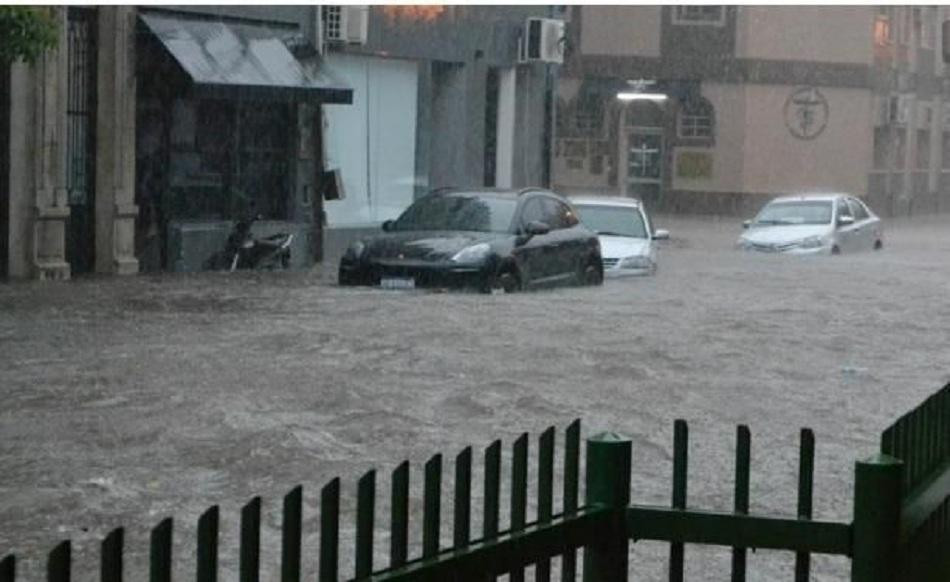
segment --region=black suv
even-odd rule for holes
[[[466,190],[446,189],[434,191],[415,201],[395,220],[382,223],[383,233],[354,243],[345,252],[339,264],[339,284],[344,285],[378,285],[389,288],[442,287],[469,287],[485,292],[496,290],[512,292],[529,288],[566,284],[600,285],[604,280],[598,236],[581,224],[569,202],[553,192],[533,188],[520,190],[476,189]]]

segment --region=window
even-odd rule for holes
[[[698,5],[686,6],[674,6],[673,24],[678,25],[692,25],[723,26],[725,18],[723,6]]]
[[[930,164],[930,131],[925,129],[917,129],[917,143],[916,168],[924,170],[928,169]]]
[[[569,228],[577,224],[578,220],[569,206],[553,198],[542,197],[545,219],[543,221],[550,225],[552,229],[556,229]]]
[[[851,210],[849,206],[844,199],[839,199],[838,204],[838,218],[839,220],[844,217],[853,217]]]
[[[877,46],[885,46],[893,43],[893,38],[891,20],[888,15],[878,15],[875,20],[874,33],[874,41]]]
[[[678,127],[678,133],[679,137],[688,138],[712,138],[714,135],[714,129],[713,108],[706,99],[699,99],[685,104],[680,113]]]
[[[541,197],[535,196],[525,202],[521,215],[521,225],[525,226],[532,222],[545,222],[545,211]]]
[[[856,221],[860,221],[869,218],[869,214],[863,204],[859,200],[852,198],[848,199],[854,217]]]

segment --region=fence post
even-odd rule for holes
[[[583,582],[627,582],[629,544],[626,526],[626,509],[630,501],[631,465],[631,441],[613,433],[601,433],[586,440],[586,504],[605,506],[615,509],[608,529],[596,540],[585,547],[583,575]]]
[[[898,572],[901,489],[903,462],[887,455],[880,454],[863,461],[858,461],[855,467],[852,573],[851,582],[896,582]]]

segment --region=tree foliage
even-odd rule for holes
[[[46,50],[55,46],[58,38],[55,21],[46,8],[11,5],[0,5],[0,64],[8,64],[20,59],[30,63],[34,62]]]

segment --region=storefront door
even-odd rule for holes
[[[660,202],[662,193],[663,159],[663,152],[664,148],[662,130],[653,128],[629,128],[624,131],[623,142],[622,170],[624,174],[624,195],[642,200],[648,208],[655,209]]]

